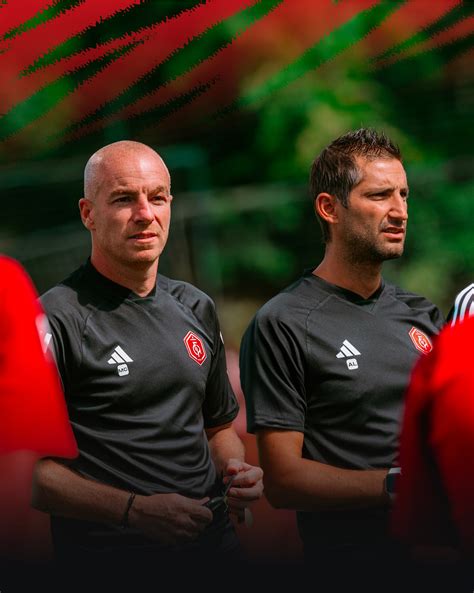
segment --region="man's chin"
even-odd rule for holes
[[[385,260],[397,259],[403,255],[403,247],[395,249],[389,249],[385,250],[383,258]]]
[[[155,250],[139,250],[127,255],[126,259],[128,260],[129,264],[138,266],[143,265],[150,265],[156,262],[159,258],[160,254]]]

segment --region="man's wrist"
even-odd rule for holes
[[[136,493],[132,492],[131,492],[128,497],[127,502],[119,527],[124,530],[128,528],[129,528],[129,514],[136,496]]]

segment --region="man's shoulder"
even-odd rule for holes
[[[200,302],[213,303],[213,299],[206,293],[187,281],[172,279],[159,273],[158,278],[158,287],[164,290],[173,297],[183,302],[190,303]]]
[[[48,316],[62,312],[64,314],[69,314],[74,310],[78,311],[83,308],[80,297],[81,292],[87,288],[84,279],[84,266],[81,266],[60,282],[44,293],[40,297],[41,303]]]
[[[295,316],[301,315],[306,316],[312,310],[320,305],[329,295],[310,274],[306,274],[282,290],[262,305],[257,312],[255,317],[258,321],[271,320],[295,320]]]
[[[391,295],[398,301],[403,303],[414,312],[425,313],[429,314],[435,324],[440,328],[444,325],[445,321],[444,316],[438,306],[424,296],[407,290],[403,288],[393,284],[386,283],[386,292]]]
[[[216,308],[214,300],[206,293],[187,281],[172,279],[159,273],[157,281],[157,286],[168,294],[178,306],[184,307],[186,310],[191,311],[194,316],[202,321],[213,319],[216,315]]]
[[[391,293],[393,297],[415,308],[420,307],[437,307],[434,303],[424,296],[414,292],[408,290],[404,288],[394,284],[386,283],[386,292]]]

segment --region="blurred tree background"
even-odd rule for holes
[[[402,148],[410,186],[410,219],[405,256],[386,265],[385,277],[433,300],[447,313],[456,291],[474,279],[473,189],[473,110],[474,2],[453,0],[363,1],[340,0],[167,2],[143,1],[39,0],[35,3],[7,0],[0,7],[0,160],[0,185],[3,205],[0,228],[0,251],[18,258],[25,265],[40,291],[46,290],[84,260],[89,250],[89,236],[78,220],[77,201],[81,196],[83,167],[91,153],[106,143],[125,138],[146,142],[162,153],[171,171],[175,200],[170,240],[160,264],[161,272],[194,282],[216,299],[227,343],[238,348],[241,333],[258,306],[322,258],[323,248],[306,183],[313,158],[328,142],[348,130],[367,125],[387,132]]]

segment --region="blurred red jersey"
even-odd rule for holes
[[[397,496],[392,516],[392,528],[395,535],[412,545],[450,546],[470,554],[474,553],[474,367],[472,355],[474,336],[474,318],[470,318],[455,327],[446,327],[436,340],[434,351],[419,361],[415,368],[407,395],[400,446],[400,464],[402,469]]]
[[[21,266],[10,258],[0,256],[0,454],[16,450],[30,450],[42,455],[51,455],[63,457],[74,457],[77,453],[76,443],[68,420],[67,411],[59,379],[54,362],[49,354],[45,354],[40,332],[45,330],[47,323],[31,281]]]

